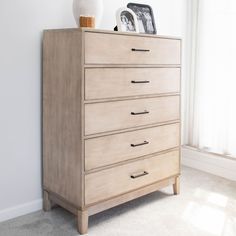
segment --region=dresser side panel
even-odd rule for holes
[[[82,146],[82,117],[81,113],[82,69],[82,33],[79,31],[45,31],[43,42],[43,184],[45,189],[54,193],[77,207],[83,206],[83,189],[82,185],[83,173]]]

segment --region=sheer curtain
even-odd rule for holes
[[[190,114],[189,140],[188,141],[190,146],[225,155],[236,157],[236,0],[198,0],[198,6],[196,24],[196,33],[194,55],[194,66],[192,74],[192,84],[193,88],[190,101],[193,108]]]

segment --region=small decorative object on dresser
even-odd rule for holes
[[[139,32],[142,33],[152,34],[156,34],[156,27],[154,17],[154,15],[151,7],[148,5],[134,3],[130,3],[126,6],[129,8],[136,14],[139,28]]]
[[[139,30],[137,18],[135,14],[131,9],[124,7],[123,8],[119,8],[117,11],[116,16],[118,31],[121,31],[126,32],[124,31],[131,32],[137,32],[138,34]]]
[[[95,28],[95,17],[92,17],[80,16],[80,27],[86,27]]]
[[[83,234],[87,232],[89,216],[150,193],[169,185],[173,185],[174,194],[179,194],[180,156],[180,89],[181,67],[181,40],[177,38],[160,36],[97,30],[89,28],[76,29],[48,30],[44,32],[43,51],[43,172],[44,210],[50,210],[53,204],[57,204],[68,210],[77,216],[79,233]]]
[[[98,28],[101,22],[103,11],[103,0],[73,0],[73,11],[74,17],[78,27],[80,27],[80,18],[81,16],[88,17],[94,17],[95,19],[95,24]]]

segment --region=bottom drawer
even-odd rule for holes
[[[115,196],[144,186],[166,178],[179,174],[179,151],[177,150],[145,159],[126,164],[97,172],[88,174],[85,177],[85,203],[86,205],[110,198]]]

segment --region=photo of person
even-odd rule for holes
[[[154,28],[152,22],[152,18],[149,12],[145,12],[143,13],[146,21],[146,31],[152,33],[154,32]]]
[[[142,16],[142,12],[137,10],[137,12],[136,13],[138,22],[139,28],[140,33],[145,33],[145,32]]]
[[[121,30],[124,31],[136,31],[134,21],[132,14],[129,14],[131,13],[127,11],[123,11],[121,14]]]
[[[132,32],[139,33],[139,28],[136,14],[130,9],[126,7],[121,7],[123,8],[119,8],[116,13],[117,29],[119,31],[128,32]]]
[[[155,34],[156,34],[156,30],[154,18],[153,14],[152,9],[150,6],[141,4],[130,3],[126,6],[129,8],[136,14],[138,22],[139,30],[140,33]]]

